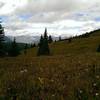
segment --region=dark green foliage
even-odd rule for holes
[[[53,41],[56,42],[57,42],[57,40]]]
[[[68,43],[71,43],[72,41],[72,39],[70,37],[68,40]]]
[[[52,43],[53,41],[51,34],[48,39],[49,43]]]
[[[63,40],[62,39],[60,35],[59,37],[59,41]]]
[[[48,28],[45,28],[44,37],[44,38],[48,40],[47,29]]]
[[[28,45],[29,44],[25,44],[24,50],[24,54],[26,54],[27,53]]]
[[[100,44],[97,49],[97,52],[100,52]]]
[[[38,50],[38,55],[37,53],[38,56],[43,55],[49,55],[50,53],[48,42],[47,29],[45,29],[44,36],[45,37],[41,36]]]
[[[9,53],[10,56],[18,56],[20,53],[19,47],[18,46],[16,42],[16,41],[15,37],[14,40],[11,44],[11,47]]]
[[[28,47],[28,44],[26,42],[24,50],[25,49],[29,48]]]
[[[31,48],[37,47],[36,46],[35,42],[34,44],[31,44]]]
[[[4,30],[1,24],[0,25],[0,42],[4,41]]]
[[[36,47],[36,44],[34,42],[33,47]]]
[[[3,46],[4,36],[4,30],[1,24],[0,25],[0,56],[4,56],[5,53],[3,49],[4,45]]]
[[[88,38],[90,35],[90,33],[87,33],[80,35],[79,38]]]

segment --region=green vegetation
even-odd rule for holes
[[[4,47],[3,43],[4,39],[4,30],[1,24],[0,25],[0,56],[3,56],[4,54],[4,48],[3,50]]]
[[[6,39],[4,32],[4,29],[0,23],[0,57],[5,57],[9,56],[14,57],[19,55],[22,50],[24,51],[26,50],[25,46],[24,48],[25,44],[20,43],[16,43],[16,41],[15,37],[13,41],[11,41],[7,42]],[[27,45],[27,47],[28,49],[30,45]],[[24,50],[24,49],[25,49],[25,50]]]
[[[45,55],[49,55],[50,53],[50,51],[48,43],[50,41],[51,43],[51,40],[48,41],[47,29],[45,29],[44,36],[41,36],[39,44],[38,53],[37,54],[38,56]]]
[[[16,42],[16,41],[15,37],[12,43],[11,42],[11,47],[9,53],[9,55],[13,57],[19,55],[20,53],[19,47],[18,46]]]
[[[70,40],[64,40],[56,42],[49,44],[51,56],[37,56],[38,47],[30,48],[32,49],[27,49],[27,51],[26,56],[22,51],[22,54],[16,57],[11,58],[11,57],[0,58],[0,100],[100,100],[100,53],[96,51],[100,43],[100,30],[91,33],[85,36],[84,35],[79,37],[73,38],[71,38],[71,43]]]
[[[53,41],[52,37],[53,36],[49,35],[48,40],[49,43],[52,43]]]
[[[97,49],[97,52],[100,52],[100,44]]]

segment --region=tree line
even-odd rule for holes
[[[18,56],[20,53],[20,49],[18,45],[18,43],[16,43],[16,39],[14,37],[14,40],[9,44],[6,43],[4,38],[5,38],[4,27],[3,28],[0,22],[0,57],[5,56],[13,56],[11,57]],[[53,42],[52,36],[50,34],[48,37],[47,29],[46,27],[43,35],[41,35],[40,40],[37,47],[38,48],[37,55],[37,56],[46,55],[50,55],[51,54],[49,44]],[[72,42],[72,39],[77,38],[83,38],[87,37],[86,38],[90,36],[91,32],[90,34],[88,33],[89,34],[84,34],[79,36],[79,37],[78,36],[71,38],[66,39],[62,39],[60,35],[59,37],[59,41],[63,41],[67,40],[69,44],[70,43]],[[25,43],[24,50],[24,54],[28,53],[27,52],[28,47],[29,48],[27,43],[26,45]],[[98,52],[100,52],[100,46],[99,44],[96,50]],[[34,44],[31,44],[31,48],[36,47],[36,46],[35,42]],[[9,46],[9,50],[6,46],[6,50],[5,47],[6,44]],[[55,41],[56,43],[56,40]]]
[[[16,43],[16,38],[12,39],[14,40],[9,43],[8,44],[5,40],[5,34],[4,29],[1,24],[0,22],[0,57],[9,56],[10,56],[14,57],[19,55],[20,53],[20,49],[18,43]],[[30,45],[30,48],[32,48],[37,46],[38,47],[37,55],[39,56],[42,55],[49,55],[50,53],[49,43],[52,43],[53,41],[51,34],[49,37],[47,34],[47,29],[45,29],[44,36],[41,35],[40,40],[38,44],[38,46],[35,44],[36,43]],[[28,44],[25,44],[24,47],[24,54],[28,53],[27,52],[28,47],[29,48]]]
[[[14,57],[19,55],[21,50],[21,49],[18,44],[17,42],[16,44],[16,40],[14,37],[13,42],[12,40],[9,44],[6,40],[5,42],[5,34],[4,29],[1,24],[0,22],[0,57],[10,56]]]

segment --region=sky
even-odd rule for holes
[[[45,27],[48,29],[48,34],[56,36],[64,36],[62,37],[78,35],[84,33],[89,32],[93,30],[98,29],[100,28],[100,0],[0,0],[0,20],[1,20],[5,30],[5,35],[10,36],[17,36],[24,35],[37,36],[43,34]]]

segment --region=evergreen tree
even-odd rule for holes
[[[53,41],[51,34],[48,39],[49,43],[52,43]]]
[[[0,23],[0,56],[4,56],[3,44],[4,38],[4,29]]]
[[[37,55],[39,56],[42,55],[49,55],[50,53],[48,42],[47,29],[45,29],[44,36],[45,37],[41,36],[39,44],[38,53]]]
[[[40,56],[43,52],[43,46],[42,48],[43,44],[43,36],[41,35],[39,44],[37,45],[39,46],[38,50],[38,54],[36,55]]]
[[[36,47],[36,44],[34,42],[33,47]]]
[[[47,29],[48,28],[45,28],[44,37],[44,38],[48,40]]]
[[[20,53],[19,47],[18,46],[16,42],[16,41],[15,37],[12,43],[11,43],[10,56],[18,56]]]
[[[43,48],[43,54],[45,55],[49,55],[50,51],[49,50],[48,39],[48,35],[46,38],[44,33],[43,46],[42,44]]]
[[[72,39],[70,37],[68,40],[68,43],[71,43],[72,41]]]
[[[62,40],[60,35],[59,37],[59,41],[61,41]]]
[[[31,44],[31,48],[37,47],[36,46],[35,42],[34,44]]]
[[[24,50],[24,54],[26,54],[27,53],[28,45],[29,44],[25,44]]]
[[[97,52],[100,52],[100,44],[97,49]]]

